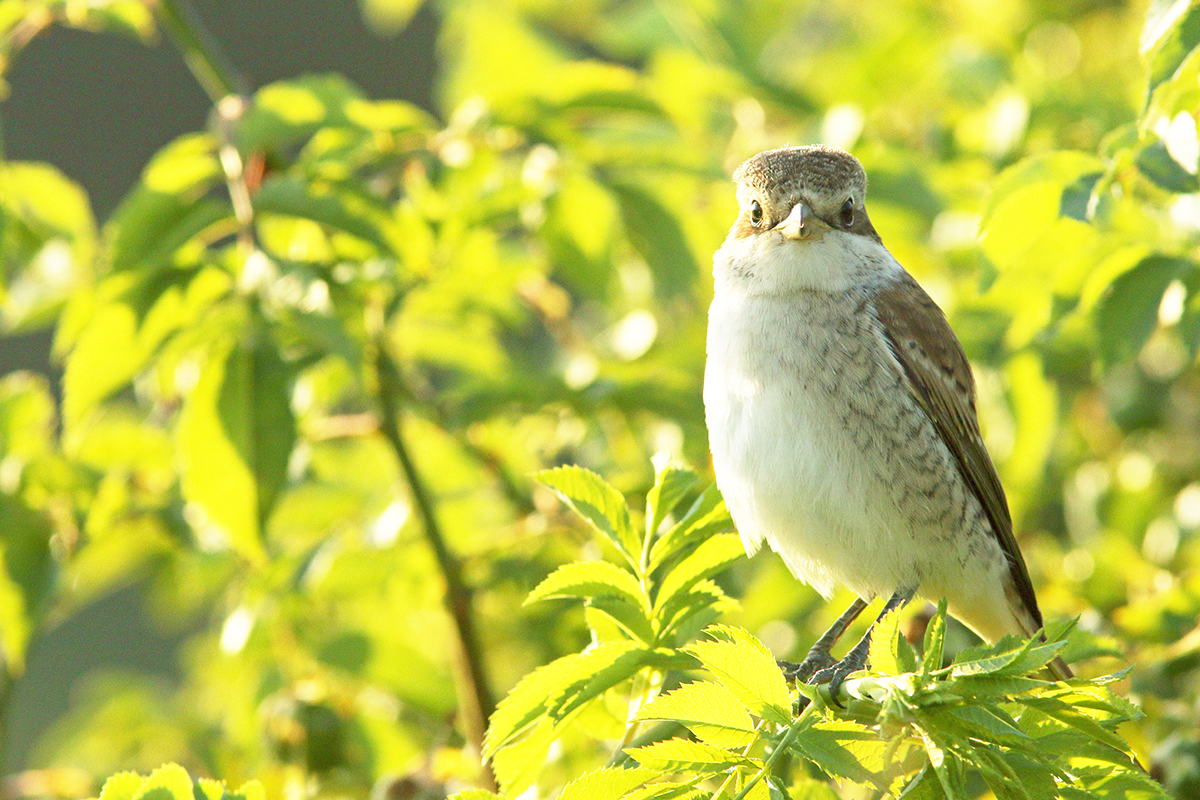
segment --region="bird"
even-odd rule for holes
[[[767,544],[780,555],[791,573],[828,599],[837,585],[849,588],[857,599],[790,672],[797,681],[828,683],[834,694],[848,675],[867,666],[871,630],[838,662],[829,652],[846,629],[877,596],[890,597],[878,619],[917,596],[947,600],[949,613],[989,643],[1009,634],[1032,637],[1044,626],[1029,573],[1016,541],[1004,491],[979,429],[974,379],[966,355],[941,309],[884,246],[865,209],[867,178],[861,163],[844,149],[813,144],[770,150],[751,157],[734,172],[739,214],[714,258],[714,298],[709,309],[703,396],[714,474],[748,556]],[[1049,666],[1056,680],[1072,676],[1060,658]]]

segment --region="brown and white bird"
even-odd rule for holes
[[[828,649],[873,597],[891,596],[884,613],[918,594],[934,599],[947,598],[949,611],[988,642],[1007,634],[1031,636],[1043,626],[1029,575],[1015,540],[1004,492],[979,432],[973,376],[961,346],[937,305],[884,247],[865,210],[866,174],[854,156],[833,147],[810,146],[770,150],[748,160],[734,173],[740,214],[714,260],[715,295],[709,314],[704,400],[716,478],[749,555],[766,542],[780,554],[793,574],[828,597],[836,585],[845,585],[860,598],[815,645],[797,671],[799,679],[837,683],[865,664],[870,633],[836,665]],[[1051,667],[1058,677],[1070,675],[1062,661]]]

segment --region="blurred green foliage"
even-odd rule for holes
[[[178,691],[127,675],[97,675],[68,716],[35,748],[34,766],[101,776],[176,760],[195,773],[321,795],[478,784],[481,712],[527,673],[587,643],[584,617],[542,604],[522,610],[523,597],[560,564],[597,555],[596,544],[530,476],[545,466],[579,463],[604,476],[621,495],[651,491],[650,455],[664,450],[705,470],[707,450],[700,398],[709,261],[735,214],[728,171],[759,149],[821,140],[853,149],[871,176],[870,213],[887,246],[943,305],[977,369],[983,423],[1047,617],[1082,617],[1074,657],[1106,653],[1079,668],[1099,675],[1132,663],[1131,678],[1119,685],[1147,714],[1121,731],[1178,798],[1200,792],[1200,627],[1200,202],[1197,198],[1200,6],[1187,0],[866,2],[442,0],[440,118],[401,102],[369,100],[337,76],[300,76],[239,97],[219,93],[222,66],[188,30],[177,0],[0,0],[0,66],[51,23],[151,37],[157,17],[214,97],[213,126],[164,147],[119,210],[98,229],[82,191],[47,165],[0,162],[0,318],[10,332],[53,326],[65,374],[61,405],[34,376],[8,375],[0,386],[0,709],[21,675],[29,642],[84,604],[132,581],[148,581],[161,625],[189,632]],[[741,602],[723,618],[753,632],[782,657],[799,653],[836,614],[767,555],[717,575],[720,592]],[[414,3],[363,0],[364,11],[380,26],[402,26]],[[568,740],[550,751],[560,775],[597,766]],[[968,645],[968,634],[951,626],[948,651]]]

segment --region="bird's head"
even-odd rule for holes
[[[843,290],[861,282],[867,276],[895,263],[887,253],[869,219],[864,205],[868,181],[859,161],[844,150],[820,145],[784,148],[763,152],[746,161],[734,172],[740,213],[716,259],[717,276],[742,280],[751,291],[785,291],[789,289]]]

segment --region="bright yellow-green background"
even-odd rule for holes
[[[410,772],[459,786],[476,778],[456,725],[452,634],[420,515],[385,437],[374,354],[382,346],[402,368],[405,437],[474,598],[491,688],[499,696],[535,666],[585,644],[580,612],[551,604],[522,608],[522,596],[558,563],[605,553],[529,476],[541,466],[585,464],[636,499],[649,487],[652,454],[666,450],[709,474],[700,395],[710,258],[735,214],[728,172],[760,149],[822,140],[853,150],[870,175],[869,212],[886,245],[945,308],[976,369],[984,434],[1008,492],[1019,538],[1048,618],[1081,615],[1079,653],[1109,651],[1077,666],[1085,674],[1135,667],[1122,686],[1148,713],[1127,735],[1181,798],[1200,786],[1196,664],[1200,663],[1200,375],[1200,289],[1196,114],[1200,105],[1199,14],[1186,3],[1146,2],[741,2],[666,0],[570,3],[443,0],[436,119],[402,103],[368,102],[337,77],[269,85],[230,136],[248,167],[252,218],[234,214],[213,134],[181,139],[158,157],[131,198],[99,232],[80,190],[45,165],[0,164],[4,322],[17,331],[55,325],[66,394],[58,407],[40,380],[18,373],[0,384],[0,640],[6,696],[21,678],[25,649],[72,610],[135,579],[150,581],[156,622],[184,635],[178,687],[123,673],[90,675],[69,715],[36,745],[30,766],[89,781],[175,759],[195,772],[356,796]],[[838,611],[792,580],[771,555],[735,566],[722,581],[743,606],[727,620],[750,628],[782,656],[797,655]],[[155,19],[140,2],[84,4],[2,0],[0,27],[15,58],[30,20],[48,12],[68,23],[148,35]],[[567,744],[548,769],[545,788],[594,764],[595,752]],[[369,19],[402,27],[412,3],[366,3]]]

